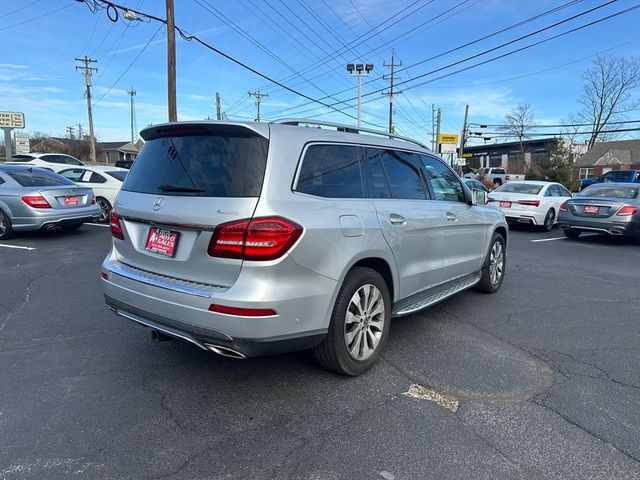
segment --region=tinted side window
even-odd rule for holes
[[[423,155],[422,159],[427,175],[428,180],[434,192],[435,200],[461,202],[466,202],[466,197],[461,182],[453,172],[437,159]]]
[[[302,193],[329,198],[363,198],[363,192],[359,158],[359,147],[343,145],[312,145],[307,148],[303,161],[295,190]]]
[[[392,198],[405,199],[426,199],[426,195],[424,185],[421,177],[418,163],[419,159],[417,155],[399,151],[391,150],[381,150],[380,154],[382,161],[390,186]]]
[[[94,172],[93,172],[90,177],[89,182],[92,183],[104,183],[108,180],[101,175]]]
[[[367,179],[368,193],[369,197],[381,199],[388,198],[392,198],[387,177],[380,158],[379,149],[371,148],[364,148],[364,161]]]
[[[59,173],[61,175],[75,182],[80,182],[85,172],[85,170],[81,169],[73,169],[71,170],[66,170]]]

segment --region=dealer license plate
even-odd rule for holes
[[[179,233],[177,232],[162,228],[152,227],[149,232],[149,235],[146,244],[146,250],[155,253],[170,257],[174,257],[177,244]]]
[[[584,213],[598,214],[599,212],[599,207],[597,206],[592,206],[586,205],[588,206],[584,206]]]
[[[79,200],[77,196],[66,196],[65,195],[64,200],[65,205],[77,205],[79,204]]]
[[[499,207],[504,208],[511,208],[512,204],[512,202],[506,201],[500,201],[499,203]]]

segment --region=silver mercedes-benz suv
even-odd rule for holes
[[[470,287],[486,292],[496,292],[502,283],[506,262],[507,225],[500,209],[486,205],[486,193],[468,190],[451,168],[419,142],[360,129],[305,120],[284,120],[272,123],[240,122],[183,122],[151,126],[140,133],[146,142],[124,183],[111,215],[112,249],[101,267],[106,304],[116,313],[165,335],[181,338],[209,351],[237,358],[311,348],[322,365],[343,374],[358,375],[368,370],[380,355],[389,333],[391,318],[413,313]]]

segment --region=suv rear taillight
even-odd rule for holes
[[[118,216],[112,209],[110,216],[110,229],[113,237],[124,240],[124,235],[123,230]]]
[[[273,260],[279,258],[291,248],[303,233],[303,228],[294,222],[281,217],[266,217],[231,222],[219,225],[215,230],[210,241],[207,253],[211,256],[216,257],[250,260]]]
[[[621,208],[617,213],[618,216],[631,216],[636,214],[638,210],[638,208],[634,206],[626,205]]]
[[[21,197],[24,203],[34,208],[51,208],[51,206],[45,198],[41,195],[34,195],[32,196],[23,196]]]
[[[560,206],[559,210],[564,212],[568,212],[568,201],[564,201]]]

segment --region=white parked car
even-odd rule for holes
[[[101,211],[99,222],[104,223],[108,223],[111,209],[115,202],[116,197],[129,170],[123,168],[104,166],[81,166],[79,167],[62,169],[58,173],[73,181],[80,186],[92,188],[96,198],[96,202],[100,207]]]
[[[546,231],[550,231],[556,223],[560,207],[563,202],[573,196],[563,185],[554,182],[536,181],[511,181],[500,186],[489,195],[489,200],[496,203],[503,212],[508,222],[520,222],[540,226]]]
[[[54,153],[29,153],[27,154],[16,154],[5,164],[24,165],[31,165],[49,169],[55,172],[74,166],[84,166],[84,163],[72,156],[64,154]]]

